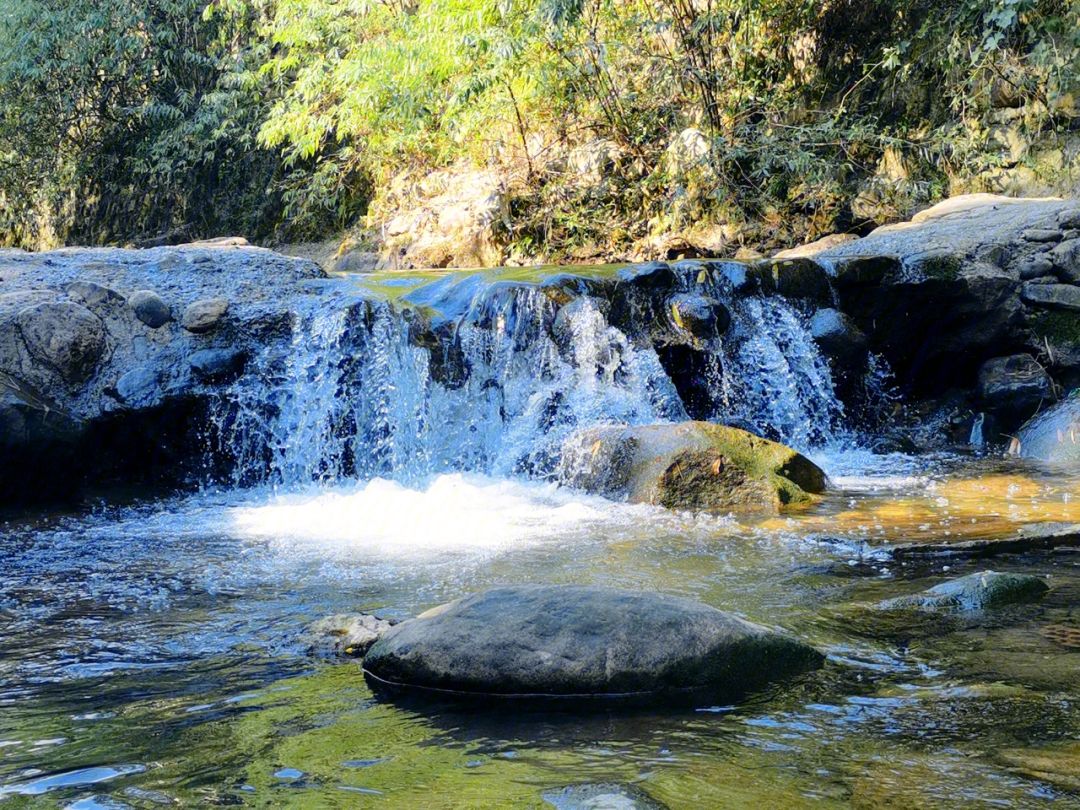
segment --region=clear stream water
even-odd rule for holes
[[[978,560],[896,557],[889,544],[1006,536],[1029,524],[1080,522],[1080,474],[1023,460],[872,454],[863,449],[833,391],[830,371],[805,334],[805,312],[774,298],[733,304],[733,330],[715,350],[715,417],[766,430],[808,451],[830,474],[834,488],[819,504],[778,518],[691,515],[606,501],[559,487],[546,477],[552,447],[576,427],[598,422],[685,419],[684,407],[652,349],[617,330],[588,301],[564,316],[562,338],[551,336],[551,301],[531,288],[485,302],[491,288],[459,290],[460,276],[406,289],[404,294],[463,298],[470,313],[461,328],[470,377],[454,387],[432,379],[426,352],[403,339],[400,320],[385,300],[357,321],[345,307],[313,306],[290,353],[258,359],[258,385],[242,383],[222,398],[211,444],[227,442],[239,457],[237,480],[190,495],[12,518],[2,526],[4,563],[0,568],[0,806],[137,807],[214,805],[437,808],[482,807],[901,807],[1080,807],[1080,553],[1064,549]],[[682,594],[798,634],[829,654],[825,669],[734,706],[599,708],[594,712],[382,702],[367,689],[356,663],[312,658],[302,628],[327,614],[363,610],[401,617],[492,584],[518,582],[598,583]],[[1053,587],[1041,603],[970,615],[894,617],[873,610],[875,602],[986,567],[1044,574]],[[608,803],[587,803],[584,785],[607,785]]]

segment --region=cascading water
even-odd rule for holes
[[[601,423],[643,423],[689,419],[673,375],[679,373],[644,329],[612,323],[611,302],[592,294],[557,295],[542,284],[477,282],[448,278],[422,288],[425,294],[396,299],[364,292],[320,298],[297,318],[290,346],[268,348],[250,371],[219,400],[212,419],[216,448],[231,448],[237,485],[267,481],[289,487],[319,481],[383,477],[411,485],[448,471],[547,478],[554,470],[562,443],[573,431]],[[836,395],[828,363],[817,350],[801,312],[781,297],[736,296],[726,291],[732,324],[724,336],[699,347],[713,420],[742,426],[805,449],[843,439],[845,410]]]

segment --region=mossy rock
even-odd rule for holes
[[[982,571],[938,584],[924,592],[895,598],[881,603],[880,607],[886,610],[953,611],[973,611],[1038,601],[1050,588],[1040,576]]]
[[[793,449],[736,428],[704,422],[638,426],[607,426],[585,430],[573,436],[564,447],[559,476],[563,483],[608,497],[622,497],[632,503],[648,503],[674,509],[716,512],[777,512],[784,507],[811,502],[814,495],[825,491],[826,477],[821,469]]]

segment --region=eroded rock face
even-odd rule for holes
[[[640,426],[610,426],[587,429],[571,437],[564,446],[559,475],[562,483],[595,494],[678,509],[717,512],[778,512],[782,507],[811,501],[812,494],[824,492],[827,480],[823,471],[795,450],[739,429],[705,422]]]
[[[983,571],[942,583],[922,593],[887,600],[880,605],[883,609],[948,610],[970,611],[994,608],[1014,604],[1037,601],[1050,589],[1043,578],[1030,575]]]
[[[441,606],[391,629],[367,653],[363,670],[378,684],[422,690],[443,690],[471,695],[557,697],[620,697],[705,689],[736,695],[821,666],[824,659],[816,650],[788,636],[687,599],[660,594],[581,586],[519,586],[497,588]]]

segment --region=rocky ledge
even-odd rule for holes
[[[190,434],[198,429],[206,398],[241,372],[250,356],[276,341],[288,341],[293,315],[291,307],[307,285],[326,275],[313,263],[290,259],[272,252],[227,241],[147,250],[71,249],[38,254],[0,250],[0,454],[0,506],[41,496],[56,497],[88,480],[148,480],[159,476],[175,482],[179,467],[202,464],[205,459],[191,452]]]
[[[691,600],[662,594],[583,586],[515,586],[492,589],[433,609],[384,633],[367,654],[362,667],[375,687],[482,696],[560,698],[638,698],[676,692],[708,691],[733,698],[778,680],[821,667],[825,656],[798,640]]]

